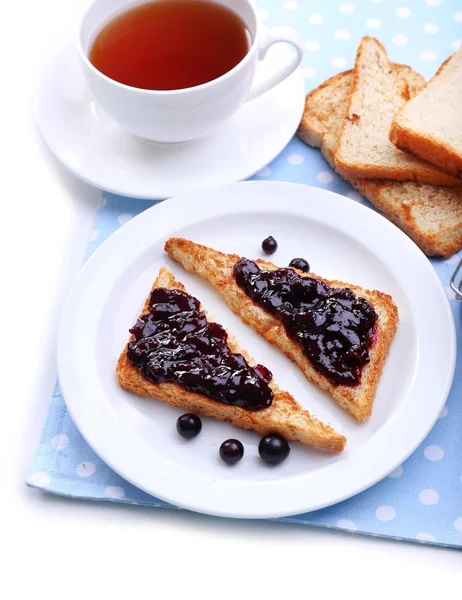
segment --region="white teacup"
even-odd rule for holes
[[[250,0],[211,0],[217,3],[225,5],[239,15],[246,25],[251,36],[252,44],[247,54],[238,65],[220,77],[204,84],[189,88],[169,91],[154,91],[127,86],[107,77],[91,64],[88,57],[93,41],[107,23],[124,11],[151,0],[96,0],[87,10],[82,18],[77,38],[77,47],[86,80],[97,102],[114,121],[127,132],[152,141],[165,142],[179,142],[198,138],[209,133],[235,113],[244,102],[254,99],[287,78],[300,64],[303,52],[301,36],[290,27],[276,27],[268,31],[259,24],[255,9]],[[293,45],[296,52],[281,69],[264,80],[252,85],[258,62],[264,59],[270,46],[279,42],[287,42]]]

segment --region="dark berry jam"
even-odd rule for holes
[[[175,382],[190,391],[197,392],[224,403],[238,406],[254,411],[268,407],[272,403],[273,393],[269,385],[273,375],[262,364],[251,367],[241,354],[232,353],[227,344],[227,333],[219,324],[207,321],[205,314],[200,310],[200,304],[197,299],[182,291],[163,288],[154,288],[151,293],[148,312],[142,315],[130,331],[135,339],[128,344],[127,355],[129,362],[138,368],[144,377],[153,383],[168,382]]]
[[[283,268],[273,271],[261,270],[255,262],[242,257],[235,265],[234,272],[238,284],[253,301],[261,305],[283,323],[289,336],[301,344],[304,353],[316,370],[323,374],[334,384],[356,385],[360,382],[362,369],[369,361],[369,350],[374,343],[377,315],[370,303],[363,298],[356,296],[349,288],[332,288],[323,282],[307,276],[303,278],[290,268]]]

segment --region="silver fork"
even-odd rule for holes
[[[462,258],[458,264],[450,280],[450,287],[454,292],[457,300],[462,300]],[[455,283],[457,279],[458,283]]]

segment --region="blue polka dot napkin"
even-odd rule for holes
[[[456,301],[448,285],[450,276],[462,253],[449,259],[431,261],[446,289],[453,309],[458,333],[458,359],[453,387],[437,422],[427,438],[408,460],[378,484],[353,498],[325,509],[284,519],[295,523],[336,528],[373,535],[451,546],[462,547],[462,302]],[[302,67],[308,91],[333,74],[352,65],[359,40],[365,34],[376,35],[386,46],[392,60],[409,64],[426,76],[431,76],[443,60],[462,45],[462,6],[459,0],[355,0],[351,2],[314,0],[259,0],[260,16],[268,26],[287,23],[299,30],[305,41],[306,52]],[[169,505],[139,490],[124,480],[103,463],[85,442],[69,416],[57,381],[37,452],[27,474],[27,484],[57,494],[72,497],[165,507]],[[308,147],[294,138],[279,156],[251,179],[258,180],[292,181],[322,187],[347,196],[350,202],[367,202],[331,170],[318,151]],[[88,256],[111,234],[131,218],[156,203],[130,199],[104,193],[89,242]]]

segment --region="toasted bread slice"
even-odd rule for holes
[[[353,75],[353,83],[351,88],[346,116],[344,120],[334,158],[337,170],[342,175],[359,178],[384,178],[402,181],[417,181],[435,185],[458,186],[461,181],[428,163],[397,148],[389,141],[389,132],[394,114],[409,100],[409,90],[406,81],[396,76],[382,44],[373,38],[364,37],[358,48]]]
[[[300,406],[289,393],[280,389],[273,380],[270,385],[274,395],[272,403],[268,408],[255,411],[250,411],[240,407],[230,405],[211,399],[204,395],[188,391],[177,383],[170,382],[154,384],[145,379],[138,369],[127,360],[126,346],[119,358],[116,370],[119,383],[125,389],[136,394],[148,396],[158,399],[173,405],[183,407],[187,410],[220,420],[229,422],[238,427],[253,430],[263,435],[275,432],[290,440],[336,452],[342,451],[346,443],[346,438],[327,425],[318,420]],[[184,287],[166,268],[162,268],[152,287],[161,287],[186,291]],[[228,334],[228,345],[232,352],[242,354],[250,365],[256,363],[237,342],[233,335]],[[149,295],[143,309],[142,314],[148,311]],[[210,316],[205,313],[210,322]]]
[[[413,182],[397,182],[390,180],[344,178],[352,185],[391,221],[399,227],[429,256],[450,257],[462,247],[462,193],[461,189],[439,187]],[[339,74],[328,80],[307,95],[305,105],[305,110],[297,133],[298,137],[311,146],[319,147],[332,168],[336,169],[334,158],[340,132],[347,109],[349,93],[353,80],[352,70]],[[399,78],[404,78],[408,84],[411,97],[420,91],[425,84],[425,80],[417,73],[407,66],[393,65],[393,70]]]
[[[402,107],[394,116],[390,131],[390,139],[397,147],[410,152],[452,174],[462,179],[462,48],[443,63],[436,74],[419,94]]]
[[[336,385],[315,369],[303,353],[300,345],[292,340],[287,334],[285,328],[279,320],[250,299],[235,281],[233,269],[240,256],[232,254],[225,254],[181,238],[170,238],[165,245],[165,249],[169,256],[181,264],[189,271],[196,273],[213,284],[223,297],[233,312],[271,343],[281,349],[302,371],[308,380],[316,384],[323,390],[328,392],[338,404],[359,421],[364,421],[370,416],[377,387],[387,355],[398,324],[398,311],[391,297],[377,291],[369,291],[356,286],[336,281],[327,280],[310,273],[296,272],[302,276],[310,276],[323,281],[333,287],[348,287],[356,294],[365,298],[371,303],[378,314],[377,341],[370,351],[370,362],[363,369],[361,382],[358,386]],[[262,260],[256,260],[257,264],[263,269],[274,270],[279,268],[272,263]]]

